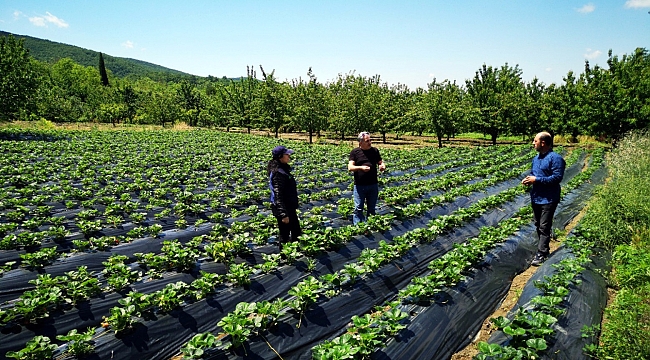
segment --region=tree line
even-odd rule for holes
[[[365,130],[381,134],[385,142],[386,134],[435,134],[441,147],[442,140],[464,132],[479,132],[490,136],[494,145],[498,136],[515,135],[524,139],[541,130],[575,139],[579,135],[587,135],[614,142],[630,130],[647,127],[650,119],[650,55],[645,48],[638,48],[631,54],[619,56],[608,54],[607,67],[591,66],[586,60],[584,71],[579,74],[569,71],[561,83],[547,85],[535,78],[529,82],[522,80],[522,69],[507,63],[499,67],[482,65],[473,76],[462,83],[433,79],[426,88],[411,89],[403,84],[389,85],[378,76],[364,76],[351,71],[323,84],[309,68],[305,78],[279,81],[274,72],[249,66],[244,77],[227,80],[211,77],[177,81],[164,81],[147,77],[117,77],[105,69],[102,54],[98,60],[98,66],[82,66],[67,58],[50,64],[32,59],[22,40],[9,36],[0,38],[0,121],[47,119],[56,123],[87,122],[170,125],[180,121],[196,127],[268,129],[277,135],[281,132],[306,132],[310,138],[325,131],[333,132],[342,138]]]

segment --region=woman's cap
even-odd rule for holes
[[[290,155],[294,153],[294,150],[290,149],[288,149],[284,146],[280,145],[278,146],[277,146],[272,150],[272,154],[273,158],[279,158],[283,156],[284,154],[288,154]]]

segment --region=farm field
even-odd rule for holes
[[[287,141],[280,142],[296,151],[292,165],[299,185],[301,221],[305,233],[299,243],[286,244],[281,251],[274,241],[278,231],[270,210],[266,163],[278,139],[209,131],[60,131],[0,129],[0,145],[3,155],[0,166],[0,356],[7,358],[34,339],[34,351],[51,351],[53,357],[67,356],[85,342],[78,334],[86,333],[94,345],[92,359],[169,359],[173,357],[227,359],[306,359],[311,358],[446,359],[469,343],[506,294],[513,277],[527,268],[537,248],[529,197],[520,183],[535,153],[529,145],[381,150],[389,169],[381,176],[378,215],[359,225],[352,225],[351,176],[346,169],[350,146],[316,145]],[[568,160],[562,199],[553,224],[561,229],[579,213],[605,175],[602,150],[556,149]],[[548,344],[561,352],[584,343],[578,329],[570,329],[560,341],[555,333],[541,331],[529,347],[543,352]],[[586,303],[598,299],[604,288],[562,284],[567,291],[546,296],[562,299],[579,292]],[[562,263],[565,258],[582,258],[579,241],[571,242],[547,262]],[[550,317],[560,324],[571,323],[571,311]],[[600,323],[599,317],[582,314],[579,322]],[[486,353],[499,351],[484,345]],[[549,308],[560,303],[549,300]]]

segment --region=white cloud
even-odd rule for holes
[[[626,8],[641,8],[650,7],[650,0],[627,0],[624,6]]]
[[[590,13],[594,11],[596,6],[591,3],[589,3],[584,5],[580,8],[576,9],[578,12],[583,13]]]
[[[33,17],[29,18],[29,21],[36,26],[42,27],[46,27],[45,19],[42,17]]]
[[[552,68],[550,67],[548,67],[546,68],[545,69],[546,72],[551,72],[552,70]]]
[[[123,47],[128,48],[130,49],[134,47],[135,44],[132,41],[128,40],[123,43],[122,44]]]
[[[602,53],[600,50],[596,50],[592,51],[591,49],[586,49],[587,53],[584,54],[584,57],[591,60],[599,57]]]
[[[53,24],[61,28],[66,28],[70,25],[62,19],[55,16],[48,12],[45,13],[47,14],[43,16],[29,17],[29,21],[36,26],[43,27],[47,27],[49,23]]]
[[[48,12],[46,12],[45,20],[56,25],[56,26],[66,28],[70,25],[62,19],[60,19],[57,17]]]
[[[15,12],[14,10],[13,17],[14,15],[14,20],[18,19],[22,14],[23,13],[17,10]]]
[[[430,73],[429,76],[429,78],[435,78],[435,74],[434,73]]]

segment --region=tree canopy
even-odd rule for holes
[[[650,56],[645,48],[638,48],[630,55],[613,56],[610,50],[607,68],[585,64],[584,72],[579,74],[569,71],[561,84],[545,84],[536,78],[529,82],[522,80],[523,69],[506,63],[498,67],[484,64],[463,84],[433,79],[426,88],[410,89],[402,84],[390,85],[382,81],[380,75],[366,76],[352,72],[340,75],[330,82],[320,83],[310,67],[305,78],[280,81],[274,71],[268,72],[260,65],[261,79],[252,66],[246,68],[246,76],[226,80],[212,77],[180,78],[139,76],[120,77],[111,70],[106,55],[106,73],[102,74],[100,54],[91,65],[84,65],[65,57],[53,63],[34,61],[23,41],[6,35],[0,38],[0,119],[5,121],[18,119],[27,120],[42,118],[56,122],[94,121],[112,123],[131,123],[167,125],[182,121],[191,126],[257,129],[266,129],[278,136],[281,131],[308,132],[311,142],[314,134],[330,131],[343,138],[365,130],[380,134],[385,142],[387,133],[402,134],[434,134],[442,147],[443,138],[467,131],[482,133],[490,137],[493,144],[501,135],[516,135],[525,139],[542,130],[576,139],[580,134],[615,141],[631,130],[648,127],[650,119]]]

